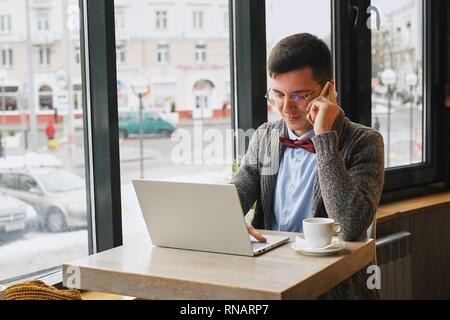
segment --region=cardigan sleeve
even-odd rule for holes
[[[377,131],[371,130],[366,133],[351,146],[351,155],[349,163],[345,163],[339,151],[339,138],[336,131],[320,134],[312,139],[317,152],[318,166],[318,181],[327,214],[341,225],[343,239],[347,241],[356,241],[364,234],[374,218],[381,195],[384,181],[384,145],[382,136]]]

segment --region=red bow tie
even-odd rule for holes
[[[316,153],[316,151],[312,142],[311,139],[293,140],[292,140],[288,138],[280,137],[279,139],[281,144],[289,148],[301,148],[306,150],[311,153]]]

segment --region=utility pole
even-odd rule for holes
[[[28,83],[27,89],[28,97],[28,108],[30,115],[30,129],[29,140],[28,138],[30,149],[33,151],[35,151],[37,147],[37,126],[35,105],[34,94],[34,85],[33,62],[33,50],[31,38],[31,32],[30,11],[29,0],[25,0],[26,2],[26,12],[27,30],[26,34],[27,42],[27,51]]]
[[[5,91],[6,93],[5,86],[5,81],[7,77],[8,71],[5,69],[0,69],[0,78],[2,106],[2,117],[1,130],[1,134],[0,139],[4,140],[7,136],[6,131],[7,124],[6,117],[6,106]],[[1,144],[3,147],[3,153],[0,157],[4,156],[6,152],[6,148]]]
[[[69,159],[72,159],[72,156],[75,142],[73,114],[73,98],[72,71],[72,66],[71,53],[72,45],[71,32],[72,24],[69,28],[69,23],[71,23],[71,19],[69,19],[69,4],[68,0],[62,0],[62,20],[63,24],[62,26],[63,30],[62,35],[62,41],[64,49],[64,58],[67,77],[67,81],[66,85],[68,104],[68,110],[66,120],[68,121],[64,121],[64,125],[66,129],[66,133],[68,138],[68,155]]]

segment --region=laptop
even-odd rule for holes
[[[267,243],[261,243],[248,234],[247,227],[236,187],[230,184],[209,184],[144,180],[132,180],[133,184],[144,219],[153,245],[163,247],[248,256],[255,256],[281,245],[289,241],[289,237],[266,235]]]

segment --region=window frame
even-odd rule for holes
[[[164,9],[157,9],[159,10],[155,10],[155,30],[158,31],[167,31],[168,27],[168,11]]]
[[[1,22],[0,23],[0,33],[4,34],[12,32],[12,23],[11,14],[2,14],[0,17]]]
[[[267,91],[266,40],[265,1],[255,0],[229,0],[230,36],[230,54],[231,82],[232,126],[233,130],[238,132],[234,139],[233,152],[234,159],[238,160],[241,159],[248,147],[249,143],[248,139],[243,140],[239,135],[248,130],[256,129],[268,120],[265,95]]]
[[[170,47],[168,43],[159,43],[158,45],[157,43],[156,57],[157,63],[161,65],[166,65],[170,63]]]
[[[424,72],[424,108],[425,112],[424,117],[425,137],[424,141],[425,147],[424,151],[426,161],[420,164],[388,169],[386,170],[385,181],[385,191],[391,191],[413,186],[417,186],[442,181],[443,157],[440,146],[444,142],[440,137],[439,133],[441,124],[438,117],[441,113],[442,90],[438,87],[443,83],[443,75],[440,66],[443,61],[441,54],[442,48],[440,39],[441,35],[441,24],[439,11],[442,4],[441,1],[437,1],[423,0],[423,11],[424,58],[423,68]]]
[[[14,65],[13,60],[14,60],[13,57],[14,53],[13,49],[8,47],[5,47],[1,49],[1,63],[2,67],[9,68],[13,66]]]
[[[439,11],[443,2],[437,1],[423,0],[423,22],[424,77],[424,113],[425,143],[426,162],[400,167],[386,168],[383,199],[387,200],[396,198],[396,193],[400,194],[406,189],[439,182],[443,180],[443,170],[444,159],[442,154],[439,150],[443,142],[438,133],[443,125],[439,120],[440,108],[442,98],[440,85],[443,81],[439,65],[444,62],[441,55],[442,46],[440,38],[442,34],[440,24],[442,19]],[[339,101],[346,114],[351,120],[371,127],[372,108],[371,93],[371,33],[365,24],[368,18],[367,9],[370,4],[370,0],[345,0],[343,1],[332,1],[333,6],[334,28],[335,62],[337,89],[340,94]],[[352,24],[354,20],[351,7],[357,7],[362,16],[359,20],[356,29]],[[355,63],[359,66],[355,72]]]
[[[195,31],[199,31],[204,30],[204,11],[199,9],[193,11],[193,28]]]
[[[91,1],[87,0],[79,0],[82,15],[81,32],[81,50],[83,110],[84,137],[86,149],[85,155],[87,186],[89,255],[114,248],[123,245],[122,225],[121,196],[120,170],[118,115],[118,109],[110,106],[118,106],[117,95],[117,79],[114,1],[104,0]],[[102,148],[95,148],[96,145],[102,145]]]
[[[117,247],[123,244],[121,200],[120,167],[118,121],[118,109],[109,106],[117,106],[117,82],[114,1],[104,0],[79,0],[80,12],[80,43],[84,134],[88,214],[88,237],[89,255]],[[265,12],[265,3],[258,0],[229,0],[230,54],[232,121],[233,129],[255,129],[267,121],[267,110],[264,96],[267,90]],[[427,52],[433,52],[433,56],[427,54],[427,63],[431,63],[425,84],[431,91],[431,95],[427,95],[427,109],[433,103],[437,105],[427,125],[434,125],[433,136],[427,135],[428,139],[433,139],[434,162],[428,168],[404,168],[387,172],[385,191],[404,189],[409,184],[422,184],[444,180],[450,187],[450,166],[443,165],[450,162],[450,150],[443,150],[446,145],[445,138],[450,132],[443,124],[450,123],[450,108],[442,108],[444,79],[450,83],[450,62],[447,54],[450,48],[450,40],[444,37],[450,33],[450,22],[443,18],[450,12],[450,5],[441,0],[434,0],[430,10],[426,10]],[[356,30],[346,33],[349,27],[348,5],[359,5],[362,10],[369,0],[331,0],[334,30],[332,34],[333,50],[335,54],[336,78],[342,101],[347,115],[353,120],[370,126],[371,113],[371,103],[367,104],[367,108],[356,108],[360,102],[370,101],[370,83],[367,78],[370,72],[358,70],[346,74],[342,71],[349,67],[356,54],[361,54],[370,49],[370,36],[363,30]],[[351,85],[356,81],[363,81],[362,90],[356,100],[350,96],[358,89]],[[233,153],[236,159],[242,155],[236,138]],[[366,38],[356,40],[359,31]],[[441,63],[447,67],[441,72]],[[99,144],[103,148],[93,148]],[[33,275],[43,274],[44,270]],[[427,84],[432,81],[432,86]]]
[[[206,43],[202,42],[197,42],[195,45],[195,63],[198,64],[205,64],[207,61],[207,47]]]
[[[51,64],[51,50],[50,46],[46,45],[43,45],[39,46],[39,65],[44,67],[46,66],[50,66]]]
[[[384,191],[386,198],[392,198],[395,193],[404,194],[405,189],[444,182],[449,186],[449,166],[443,165],[450,160],[449,151],[445,152],[445,138],[450,130],[445,130],[445,117],[448,109],[442,107],[444,75],[441,67],[446,63],[444,46],[449,27],[445,25],[445,13],[449,11],[450,5],[441,0],[423,0],[425,4],[424,9],[424,51],[425,81],[426,113],[426,162],[421,164],[386,169]],[[340,104],[349,119],[367,126],[371,126],[372,109],[371,92],[371,31],[365,26],[368,18],[367,9],[371,2],[370,0],[330,0],[332,15],[332,49],[334,57],[335,75]],[[230,25],[233,30],[231,37],[233,45],[232,64],[234,80],[232,99],[234,108],[233,123],[235,128],[255,129],[267,121],[267,111],[261,107],[266,84],[258,82],[257,74],[264,80],[267,74],[256,70],[266,70],[266,59],[259,55],[265,50],[265,28],[262,23],[255,23],[259,16],[265,16],[265,7],[259,2],[260,7],[252,7],[257,4],[250,0],[245,1],[230,1],[235,18],[230,17]],[[357,8],[359,17],[355,28],[356,9],[351,8]],[[240,101],[240,109],[236,109],[236,100]],[[263,32],[264,42],[259,37]],[[359,68],[353,68],[356,62]],[[253,54],[252,59],[248,58]]]
[[[126,52],[125,45],[123,44],[118,44],[120,45],[116,45],[116,57],[117,59],[116,64],[118,65],[122,65],[126,63]]]
[[[49,13],[47,12],[44,12],[36,14],[36,27],[38,32],[45,32],[50,30],[50,22]]]

